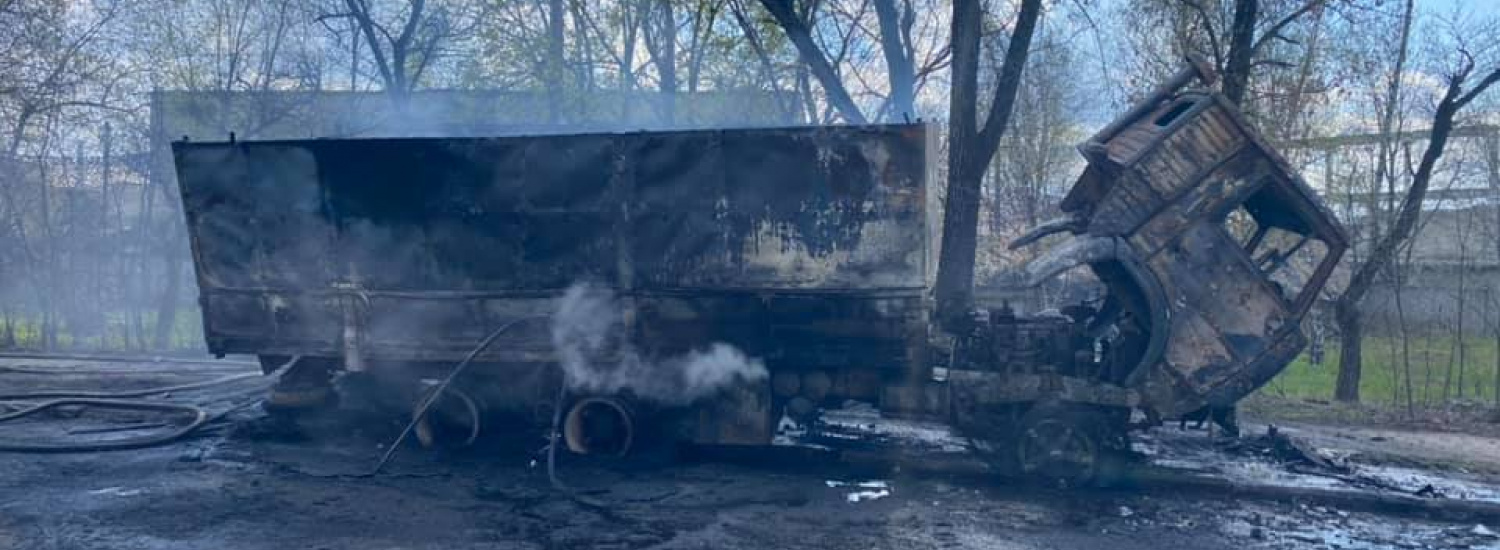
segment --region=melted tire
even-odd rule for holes
[[[1032,407],[1020,420],[1012,446],[1016,474],[1026,480],[1060,488],[1071,489],[1108,486],[1118,481],[1124,468],[1127,445],[1124,431],[1117,423],[1118,411],[1090,405],[1062,403],[1043,403]]]

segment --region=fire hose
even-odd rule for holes
[[[210,413],[201,405],[148,400],[147,396],[212,387],[254,378],[277,376],[300,360],[301,356],[296,356],[267,375],[253,373],[228,376],[206,381],[145,389],[105,392],[60,390],[5,394],[0,394],[0,401],[22,401],[45,400],[11,412],[0,414],[0,424],[60,407],[77,406],[107,409],[149,411],[181,414],[192,418],[188,422],[170,431],[104,441],[74,442],[28,442],[0,440],[0,452],[55,453],[111,451],[151,447],[176,441],[198,430],[209,423],[233,411],[259,402],[259,398],[235,405],[218,413]]]
[[[441,382],[430,391],[414,412],[413,416],[396,439],[392,441],[381,458],[369,472],[348,477],[372,477],[378,475],[394,456],[397,451],[444,393],[471,363],[476,357],[490,347],[499,337],[520,323],[546,317],[531,316],[519,318],[500,326],[490,333],[457,364]],[[581,504],[598,509],[607,509],[604,504],[583,495],[568,486],[557,476],[556,457],[562,418],[562,409],[567,397],[567,382],[565,371],[555,399],[552,423],[549,429],[546,465],[547,476],[553,488],[569,496]]]
[[[516,319],[500,326],[489,334],[459,362],[439,384],[433,388],[415,411],[412,418],[393,442],[388,446],[386,451],[378,462],[364,477],[377,475],[394,456],[400,446],[426,416],[430,410],[458,377],[472,362],[476,357],[487,349],[503,334],[522,322],[545,317],[537,316],[529,316]]]

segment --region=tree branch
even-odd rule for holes
[[[1193,9],[1198,15],[1205,28],[1214,60],[1216,68],[1222,69],[1225,62],[1222,49],[1218,41],[1217,33],[1212,18],[1204,7],[1196,0],[1181,0],[1182,3]]]
[[[1340,301],[1352,304],[1360,302],[1374,281],[1375,276],[1389,265],[1396,251],[1411,234],[1419,218],[1435,165],[1443,154],[1457,113],[1465,104],[1500,80],[1500,70],[1492,71],[1466,94],[1461,90],[1472,69],[1472,62],[1468,62],[1451,77],[1447,89],[1436,110],[1427,147],[1412,177],[1412,183],[1401,205],[1397,218],[1386,235],[1380,239],[1366,261],[1352,276]]]
[[[791,0],[761,0],[762,4],[782,28],[798,51],[800,57],[827,94],[829,102],[847,122],[855,124],[866,124],[866,118],[853,101],[838,75],[823,52],[812,39],[810,29],[796,13]]]
[[[1270,26],[1253,44],[1251,48],[1252,53],[1257,51],[1267,42],[1271,39],[1279,36],[1279,33],[1292,22],[1309,12],[1325,4],[1327,0],[1309,0],[1299,8],[1288,14]]]
[[[1459,108],[1465,106],[1493,85],[1500,81],[1500,69],[1495,69],[1487,75],[1471,90],[1455,100]]]
[[[1031,48],[1031,44],[1042,9],[1042,2],[1038,0],[1023,0],[1006,52],[989,113],[978,137],[983,162],[987,163],[997,148],[1013,110],[1014,103],[1019,90],[1023,71]]]

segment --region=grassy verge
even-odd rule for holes
[[[1411,401],[1419,407],[1454,401],[1495,400],[1498,345],[1494,339],[1471,337],[1463,338],[1463,353],[1459,353],[1459,339],[1449,336],[1414,337],[1408,339],[1404,348],[1400,337],[1367,337],[1363,345],[1363,368],[1361,382],[1361,401],[1374,404],[1406,404],[1409,372]],[[1305,352],[1284,371],[1260,390],[1261,394],[1285,398],[1326,400],[1332,398],[1338,371],[1338,347],[1332,343],[1327,349],[1321,365],[1312,363],[1309,353]]]
[[[104,324],[86,334],[77,334],[65,323],[58,323],[55,349],[63,350],[112,351],[133,351],[154,348],[152,341],[158,317],[155,312],[145,313],[139,323],[147,344],[141,345],[142,336],[134,325],[134,321],[124,312],[106,312]],[[15,316],[8,319],[13,342],[6,342],[6,319],[0,319],[0,350],[9,347],[14,349],[35,350],[43,349],[42,332],[42,322],[40,316]],[[168,336],[167,349],[172,350],[203,349],[201,317],[197,308],[185,308],[174,314],[173,325]]]

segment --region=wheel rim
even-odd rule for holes
[[[1061,419],[1045,419],[1029,425],[1022,434],[1018,446],[1019,460],[1023,473],[1053,481],[1065,486],[1076,486],[1086,484],[1096,476],[1100,462],[1099,443],[1090,431],[1083,426]]]
[[[454,448],[465,448],[474,444],[480,435],[482,414],[478,403],[466,393],[449,387],[414,428],[420,444],[425,448],[442,445]],[[436,387],[424,393],[422,398],[418,400],[413,410],[414,415]]]

